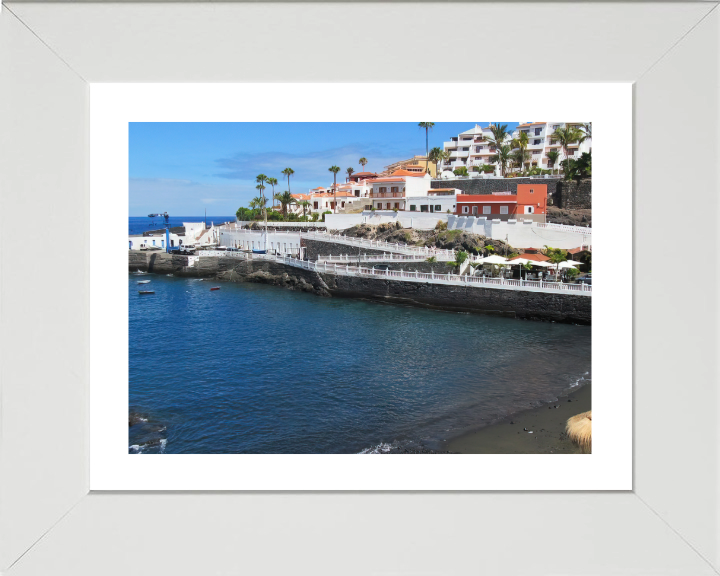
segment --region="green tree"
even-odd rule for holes
[[[337,201],[336,190],[337,192],[336,183],[337,174],[340,170],[339,166],[332,165],[328,170],[333,173],[334,177],[333,191],[334,199],[334,212],[337,213]],[[324,222],[324,218],[323,216],[323,220]]]
[[[307,217],[306,216],[306,209],[309,208],[310,204],[310,202],[306,200],[305,200],[298,202],[298,205],[302,207],[303,211],[303,218]]]
[[[274,199],[280,202],[283,216],[284,220],[287,216],[288,206],[296,202],[295,198],[291,195],[289,191],[284,191],[286,192],[275,194]]]
[[[273,198],[275,197],[274,186],[278,184],[278,180],[275,178],[268,177],[267,180],[268,184],[271,185],[272,189],[272,196]]]
[[[425,129],[426,135],[426,173],[428,172],[429,152],[429,130],[432,129],[435,124],[434,122],[421,122],[417,124],[421,128]]]
[[[282,172],[282,174],[286,176],[288,181],[288,191],[290,191],[290,177],[295,174],[293,169],[288,167],[289,168],[285,168]]]
[[[352,167],[348,167],[346,170],[348,176],[348,180],[349,182],[350,178],[354,172],[354,170]]]
[[[576,143],[580,143],[585,137],[584,133],[579,129],[575,127],[567,125],[564,127],[557,128],[550,137],[551,141],[556,140],[559,142],[563,150],[565,160],[568,160],[568,149],[571,144]]]
[[[429,151],[428,160],[436,164],[436,176],[439,176],[440,172],[440,163],[444,158],[444,150],[439,147],[435,147]]]
[[[525,160],[529,158],[528,157],[526,152],[529,142],[529,138],[527,132],[520,131],[517,138],[513,139],[511,143],[512,146],[518,149],[519,153],[517,157],[520,163],[520,168],[522,171]]]
[[[499,161],[501,150],[505,145],[508,134],[507,129],[508,125],[500,125],[496,123],[489,126],[489,129],[493,135],[492,138],[488,138],[488,142],[491,148],[495,147],[496,154],[490,157],[490,161],[494,163],[499,163]],[[509,146],[507,152],[505,155],[505,166],[508,163],[510,154],[510,149]],[[505,168],[501,165],[502,174],[505,175]],[[498,158],[495,160],[492,158]]]
[[[544,249],[545,255],[549,258],[549,262],[556,265],[556,272],[560,263],[567,260],[567,253],[565,250],[557,248],[553,248],[545,244]]]
[[[551,149],[547,151],[546,155],[548,159],[550,168],[555,168],[559,159],[560,154],[558,150],[556,149]]]
[[[511,159],[511,151],[510,146],[504,145],[497,149],[496,153],[490,157],[490,161],[499,165],[501,169],[501,174],[505,176],[507,167]]]
[[[453,173],[457,176],[468,176],[468,171],[466,167],[465,166],[461,166],[453,171]]]
[[[459,273],[460,268],[464,262],[468,259],[468,253],[461,250],[457,252],[455,257],[455,261],[450,261],[446,263],[449,266],[456,268]]]
[[[359,163],[362,167],[364,172],[365,169],[365,167],[368,163],[368,160],[364,157],[362,157],[363,158],[360,158]]]

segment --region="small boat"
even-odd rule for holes
[[[137,281],[137,284],[146,284],[151,282],[151,280],[145,280],[141,281]]]
[[[211,286],[210,291],[213,291],[220,290],[220,287],[212,287]]]
[[[155,294],[155,291],[147,290],[141,290],[137,292],[141,295]]]
[[[258,254],[265,254],[268,252],[265,250],[253,249],[252,252]]]

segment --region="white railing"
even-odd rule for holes
[[[558,282],[529,281],[525,280],[513,280],[501,278],[490,278],[465,275],[414,272],[410,271],[379,269],[357,266],[344,265],[335,263],[302,261],[288,256],[281,256],[257,255],[253,254],[253,258],[261,256],[292,266],[321,273],[326,273],[347,276],[386,278],[402,281],[418,282],[491,288],[497,289],[552,293],[560,293],[584,296],[592,296],[592,286],[583,284],[569,284]]]
[[[592,235],[592,227],[586,227],[566,225],[551,223],[537,223],[537,227],[555,229],[587,235]]]
[[[384,255],[370,255],[366,254],[352,255],[320,255],[316,258],[318,262],[328,261],[329,262],[346,262],[348,263],[361,261],[362,262],[404,262],[408,261],[413,262],[421,262],[427,260],[426,255],[413,255],[392,253],[388,253]]]
[[[378,250],[383,250],[405,254],[422,255],[427,258],[433,256],[440,260],[455,260],[455,255],[453,250],[438,249],[425,247],[411,246],[404,243],[392,243],[376,240],[371,240],[347,236],[343,236],[326,233],[310,232],[304,232],[303,237],[322,241],[338,243],[355,246],[361,246]]]
[[[268,228],[275,227],[298,227],[319,228],[323,228],[327,226],[327,223],[323,222],[295,222],[273,221],[268,221]],[[264,221],[239,221],[235,223],[235,228],[241,228],[242,226],[256,224],[264,229]]]

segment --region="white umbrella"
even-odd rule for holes
[[[579,265],[581,263],[570,263],[573,261],[563,261],[565,262],[561,262],[558,266],[559,269],[565,269],[574,267]]]
[[[497,255],[492,255],[482,259],[478,261],[484,264],[506,264],[508,263],[507,259]]]

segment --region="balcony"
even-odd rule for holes
[[[456,141],[452,141],[448,142],[443,142],[443,145],[445,149],[456,148],[458,144],[458,142]]]
[[[404,198],[405,196],[403,192],[379,192],[377,193],[373,192],[369,194],[371,198]]]

